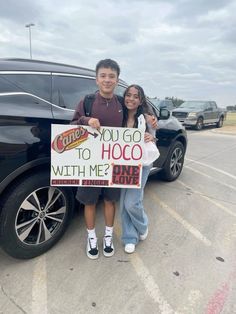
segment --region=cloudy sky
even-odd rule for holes
[[[236,0],[168,0],[164,1],[154,0],[44,0],[37,1],[26,0],[9,0],[0,2],[0,58],[8,57],[29,58],[29,29],[24,26],[28,23],[34,23],[32,30],[32,54],[35,59],[59,62],[94,68],[99,59],[108,58],[116,59],[121,67],[121,78],[130,83],[137,83],[143,86],[148,96],[163,98],[167,96],[174,96],[185,100],[194,99],[207,99],[216,100],[219,106],[236,105]]]

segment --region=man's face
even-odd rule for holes
[[[99,88],[100,95],[106,98],[110,98],[113,96],[114,90],[118,82],[118,78],[117,73],[116,71],[110,68],[100,68],[98,71],[96,79],[96,82]]]

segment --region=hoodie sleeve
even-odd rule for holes
[[[85,116],[83,100],[81,100],[77,106],[76,110],[75,111],[74,115],[70,124],[77,125],[88,125],[88,121],[89,121],[91,117],[87,117]]]

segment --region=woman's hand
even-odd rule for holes
[[[155,141],[155,140],[154,136],[147,132],[145,132],[144,137],[144,142],[146,142]]]
[[[158,128],[157,119],[154,115],[146,114],[145,113],[145,118],[146,122],[150,125],[152,129],[156,129]]]

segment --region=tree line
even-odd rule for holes
[[[227,111],[236,111],[236,105],[232,106],[228,106],[226,107]]]
[[[173,103],[175,107],[179,107],[185,100],[180,99],[176,97],[172,97],[174,96],[170,97],[165,97],[165,99],[171,100]]]
[[[176,108],[180,106],[184,101],[185,103],[185,100],[177,98],[178,97],[173,97],[173,96],[171,97],[165,97],[165,99],[170,100],[171,100]],[[231,106],[226,106],[226,110],[229,111],[236,111],[236,105],[229,105]]]

